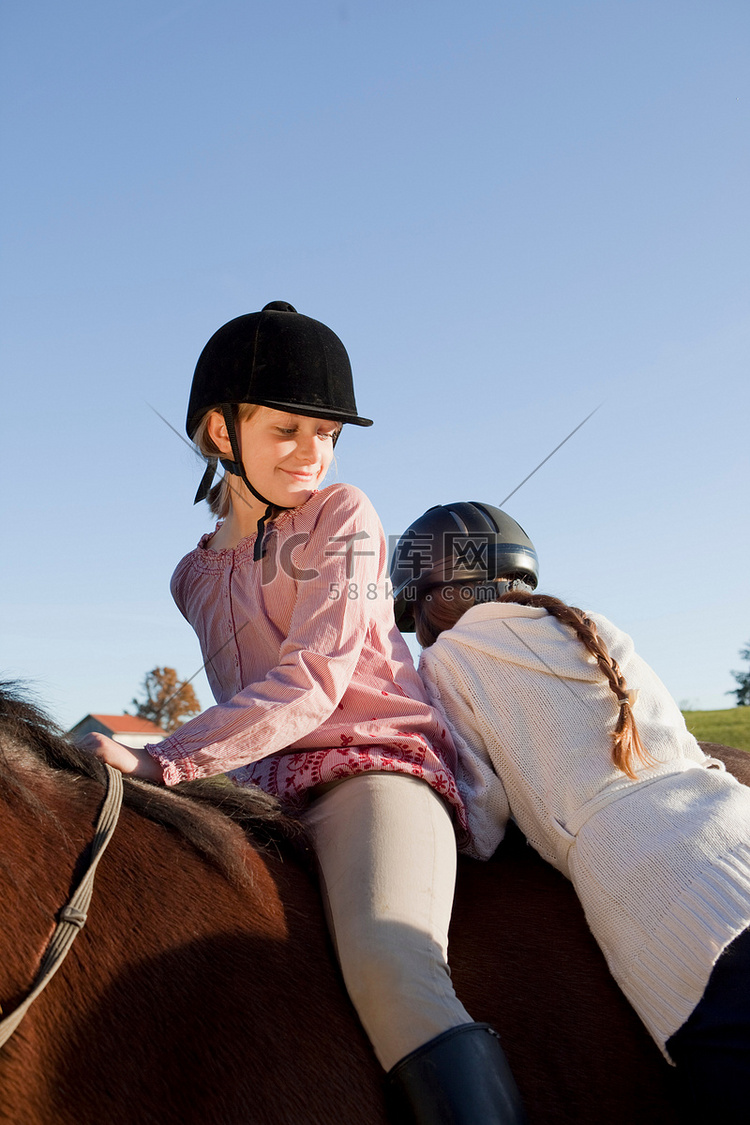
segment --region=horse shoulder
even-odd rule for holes
[[[378,1068],[347,999],[332,955],[317,888],[307,872],[291,857],[265,852],[243,839],[246,885],[233,885],[176,833],[123,808],[116,832],[98,868],[88,921],[58,973],[31,1009],[0,1058],[0,1079],[14,1125],[99,1125],[130,1125],[137,1120],[157,1120],[163,1125],[191,1122],[256,1120],[275,1125],[291,1120],[302,1125],[325,1125],[333,1116],[370,1125],[384,1125]],[[75,822],[64,870],[52,873],[49,855],[33,878],[55,884],[45,899],[49,931],[51,901],[56,911],[67,901],[75,857],[90,838],[98,800],[87,800],[78,822],[68,808],[68,823]],[[27,989],[31,974],[28,968],[22,985]],[[24,922],[29,911],[17,903]]]

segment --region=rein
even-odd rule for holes
[[[60,912],[56,927],[42,957],[40,966],[30,992],[22,1003],[0,1022],[0,1049],[5,1045],[20,1023],[31,1005],[43,990],[60,967],[71,947],[87,920],[87,912],[91,901],[96,868],[113,835],[119,816],[122,802],[123,788],[122,774],[106,764],[107,776],[107,789],[91,845],[89,862],[85,872],[68,903]]]

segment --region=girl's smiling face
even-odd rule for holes
[[[245,472],[253,487],[272,503],[284,508],[297,507],[304,503],[319,486],[326,474],[333,456],[334,440],[342,425],[329,419],[312,418],[259,406],[250,417],[240,422],[237,429]],[[231,447],[222,417],[216,413],[212,438],[224,457],[232,457]],[[256,506],[261,507],[254,497],[250,497]]]

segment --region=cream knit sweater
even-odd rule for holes
[[[640,770],[634,782],[611,763],[611,737],[618,714],[615,697],[593,658],[571,631],[541,609],[495,602],[471,608],[454,627],[422,653],[419,669],[433,704],[445,714],[459,753],[458,785],[466,802],[474,856],[488,859],[503,836],[511,815],[537,851],[572,881],[612,973],[663,1052],[666,1040],[684,1023],[702,995],[714,963],[727,944],[750,924],[750,790],[724,771],[722,763],[706,757],[687,730],[680,711],[655,673],[635,653],[631,639],[602,617],[591,614],[602,639],[619,664],[629,689],[639,690],[634,712],[643,744],[658,764]]]

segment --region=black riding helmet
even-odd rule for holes
[[[532,542],[517,522],[497,507],[477,502],[457,502],[431,508],[409,526],[396,545],[390,567],[396,622],[402,632],[414,632],[413,605],[417,598],[431,587],[446,582],[489,583],[498,578],[506,578],[535,590],[538,580],[538,557]],[[492,596],[505,590],[492,588]]]
[[[193,378],[186,422],[187,435],[192,439],[201,420],[208,410],[219,408],[223,414],[232,448],[233,458],[220,459],[226,472],[240,476],[253,495],[268,507],[259,523],[254,558],[262,556],[263,526],[271,511],[271,503],[257,491],[246,477],[235,422],[237,405],[251,403],[310,417],[317,417],[364,426],[372,426],[372,421],[357,415],[350,361],[344,345],[334,332],[322,323],[300,314],[287,302],[276,301],[268,304],[259,312],[237,317],[220,328],[210,339],[200,355]],[[196,494],[195,503],[206,498],[215,473],[217,458],[208,458],[206,471]]]

